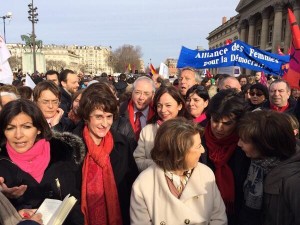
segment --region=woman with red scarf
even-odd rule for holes
[[[246,104],[243,97],[233,89],[227,89],[219,92],[212,98],[209,104],[207,112],[208,117],[210,118],[205,128],[205,132],[202,140],[207,151],[201,156],[201,162],[209,166],[214,171],[216,178],[216,182],[226,207],[226,211],[229,225],[236,224],[237,217],[242,204],[243,196],[243,183],[247,176],[249,161],[244,153],[237,145],[239,138],[236,129],[239,120],[244,114],[246,110]]]
[[[131,146],[127,138],[111,129],[112,124],[118,113],[118,105],[116,97],[115,97],[107,84],[93,84],[86,88],[81,97],[79,104],[79,114],[83,120],[77,126],[73,132],[82,137],[86,145],[87,150],[87,154],[84,160],[82,171],[82,203],[81,207],[84,214],[85,225],[121,225],[129,224],[129,207],[131,186],[137,175],[137,168],[133,159]]]

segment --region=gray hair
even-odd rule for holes
[[[180,70],[179,71],[178,78],[180,78],[183,71],[189,70],[190,71],[194,72],[195,76],[195,78],[196,82],[200,83],[202,80],[200,73],[195,69],[191,67],[185,67]]]
[[[137,82],[141,81],[145,81],[152,85],[153,91],[154,93],[155,91],[155,85],[154,81],[150,78],[146,76],[142,76],[140,77],[139,77],[135,80],[133,84],[133,89],[131,90],[135,90],[135,89]]]

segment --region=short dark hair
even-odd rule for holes
[[[118,103],[116,98],[111,89],[107,83],[102,83],[98,82],[90,85],[83,91],[79,104],[78,115],[83,119],[89,121],[89,117],[92,112],[97,109],[101,109],[105,112],[109,112],[113,114],[114,119],[116,119],[118,115]]]
[[[59,73],[57,71],[53,70],[48,70],[45,74],[46,79],[47,77],[47,75],[52,75],[56,74],[58,79],[59,79]]]
[[[238,132],[241,139],[246,143],[250,143],[260,152],[263,157],[277,157],[282,160],[291,157],[296,151],[296,140],[291,123],[287,117],[282,113],[276,112],[272,110],[260,110],[246,113],[244,117],[239,121],[238,128]]]
[[[270,98],[269,97],[269,95],[268,88],[264,85],[260,83],[254,83],[256,84],[252,84],[250,88],[250,91],[255,89],[258,90],[262,91],[266,99]]]
[[[37,102],[40,96],[43,91],[48,90],[52,92],[60,101],[61,99],[61,92],[58,86],[52,81],[47,80],[45,81],[40,82],[34,87],[33,92],[33,98],[35,102]]]
[[[154,142],[154,146],[151,152],[151,156],[153,160],[158,166],[164,170],[171,171],[182,169],[185,170],[187,169],[185,161],[185,157],[188,151],[193,145],[193,136],[199,133],[200,136],[200,130],[199,126],[195,123],[184,118],[181,117],[177,118],[171,119],[163,123],[158,130]]]
[[[17,88],[17,89],[21,98],[31,100],[32,94],[33,96],[33,92],[32,88],[31,88],[27,86],[20,86],[18,87]]]
[[[227,117],[231,118],[234,116],[237,121],[243,116],[247,109],[244,97],[234,89],[226,89],[220,91],[215,95],[212,98],[208,106],[207,113],[208,117],[211,118],[211,117],[216,121],[218,121],[225,117]]]
[[[196,84],[189,88],[187,92],[185,97],[187,101],[188,97],[189,99],[190,94],[194,94],[194,93],[198,95],[200,97],[205,101],[209,100],[210,98],[207,90],[206,87],[202,86],[203,85]]]
[[[179,104],[177,105],[181,104],[182,106],[181,110],[178,112],[178,116],[183,116],[186,114],[185,103],[185,102],[182,96],[178,90],[173,86],[161,86],[156,92],[154,96],[153,101],[154,115],[150,121],[149,122],[149,123],[153,123],[157,122],[160,118],[157,112],[157,106],[158,102],[163,94],[167,93]]]
[[[237,77],[237,78],[239,82],[240,82],[242,78],[246,78],[247,82],[248,82],[248,76],[244,74],[242,74]]]
[[[3,108],[0,114],[0,142],[3,147],[4,143],[5,145],[6,139],[4,132],[7,126],[12,120],[15,117],[21,113],[25,113],[27,115],[32,119],[33,125],[35,127],[41,132],[37,137],[36,141],[45,138],[46,140],[50,140],[52,136],[52,133],[50,128],[45,118],[44,117],[42,112],[36,104],[29,100],[25,99],[17,99],[6,104]]]
[[[74,71],[69,69],[64,69],[66,70],[62,70],[59,75],[59,80],[60,84],[62,81],[67,82],[67,77],[69,73],[74,74],[76,73]]]

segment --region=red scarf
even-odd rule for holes
[[[211,125],[210,120],[205,129],[205,133],[204,133],[207,149],[208,147],[209,158],[213,163],[215,167],[216,182],[220,191],[221,195],[226,206],[226,209],[229,214],[233,214],[234,212],[235,191],[234,184],[234,179],[233,174],[231,169],[227,164],[232,155],[237,147],[237,143],[239,139],[238,135],[234,132],[227,137],[220,139],[215,138],[211,130]]]
[[[87,155],[84,161],[82,173],[83,174],[82,189],[82,199],[81,208],[84,214],[85,221],[85,225],[122,225],[122,220],[120,207],[118,198],[118,194],[110,159],[110,154],[113,148],[113,139],[112,135],[109,131],[101,141],[99,147],[95,144],[90,135],[87,126],[85,126],[83,132],[83,136],[88,149]]]
[[[289,104],[288,102],[287,105],[282,107],[278,107],[272,104],[270,104],[270,109],[278,112],[284,112],[287,108],[288,110]]]
[[[128,110],[129,119],[132,127],[134,131],[135,132],[136,132],[134,122],[134,109],[133,102],[131,99],[128,104],[127,110]],[[154,116],[154,112],[153,109],[152,104],[149,104],[149,110],[147,118],[147,121],[152,118],[153,114]]]
[[[24,171],[29,174],[39,183],[40,183],[44,175],[44,173],[50,161],[50,143],[44,139],[41,139],[33,145],[30,149],[23,153],[19,153],[14,150],[8,142],[6,144],[7,152],[11,160],[20,168]]]

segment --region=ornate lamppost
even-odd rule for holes
[[[5,20],[8,19],[10,20],[12,17],[12,13],[11,12],[7,12],[7,14],[1,17],[3,20],[4,32],[3,36],[4,34],[4,40],[6,43],[6,25]]]
[[[29,11],[28,10],[29,15],[28,18],[30,22],[31,20],[32,26],[32,33],[31,35],[32,43],[33,59],[34,73],[36,72],[36,46],[35,37],[36,39],[35,30],[35,23],[39,22],[38,21],[37,17],[38,15],[37,11],[37,7],[34,7],[33,2],[33,0],[32,1],[29,5],[28,3]]]

